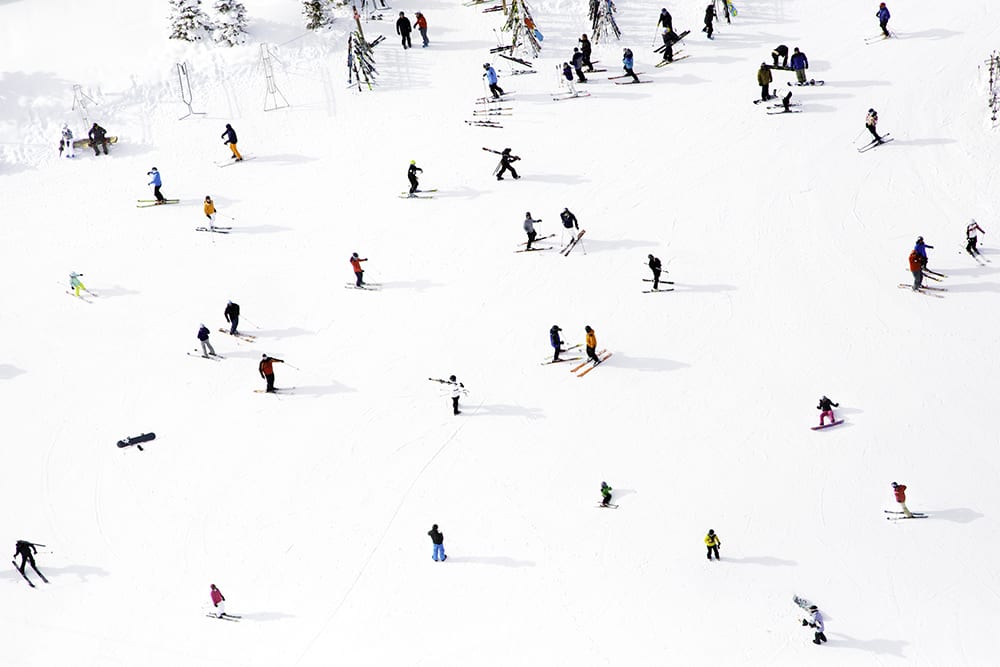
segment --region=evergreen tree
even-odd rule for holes
[[[201,0],[170,0],[171,12],[171,39],[179,39],[192,42],[201,40],[205,35],[210,33],[212,29],[211,21],[201,8]]]
[[[216,0],[214,8],[218,15],[213,36],[216,42],[233,46],[244,43],[247,35],[246,30],[248,21],[244,4],[236,0]]]
[[[306,19],[306,28],[310,30],[316,30],[328,27],[332,24],[334,19],[329,0],[307,0],[303,2],[303,14]]]

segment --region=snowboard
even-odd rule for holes
[[[154,440],[156,437],[155,433],[149,432],[151,433],[144,433],[137,436],[129,437],[126,438],[117,442],[117,447],[122,448],[134,445],[141,451],[145,449],[138,443],[142,443]]]
[[[92,147],[91,142],[89,138],[74,140],[73,145],[75,148]],[[112,145],[116,144],[118,140],[118,136],[106,136],[105,140],[108,145]]]
[[[817,426],[811,427],[811,430],[817,431],[841,424],[845,421],[841,419],[823,425],[821,426]]]

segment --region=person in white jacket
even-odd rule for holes
[[[809,609],[811,620],[802,619],[802,625],[811,627],[815,630],[813,643],[819,645],[828,641],[824,633],[825,628],[824,619],[822,614],[816,605],[811,605]]]
[[[75,158],[75,151],[73,143],[73,133],[65,122],[62,127],[62,138],[59,152],[68,158]]]

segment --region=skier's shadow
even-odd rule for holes
[[[44,566],[39,562],[39,568],[50,582],[55,582],[62,575],[76,575],[80,583],[88,583],[91,577],[99,576],[104,577],[109,576],[109,572],[99,567],[87,566],[76,566],[54,567]],[[9,579],[19,581],[24,580],[18,571],[12,569],[0,573],[0,579]],[[46,585],[38,579],[38,575],[27,564],[26,569],[27,576],[33,579],[36,587]]]
[[[526,407],[518,405],[500,404],[482,404],[474,412],[480,415],[503,416],[516,416],[525,417],[533,420],[538,419],[542,419],[544,415],[543,411],[539,408]]]
[[[259,612],[257,613],[242,613],[241,615],[243,620],[266,621],[282,620],[290,618],[295,618],[295,616],[293,615],[280,612]]]
[[[726,556],[724,562],[739,564],[745,564],[758,565],[770,567],[793,567],[798,565],[797,561],[780,559],[775,557],[766,556],[754,557],[741,557],[737,558]]]
[[[953,508],[955,509],[927,511],[928,519],[935,519],[948,521],[963,524],[967,524],[984,517],[985,515],[969,508]]]
[[[910,643],[902,640],[878,639],[872,639],[866,640],[856,639],[848,635],[841,633],[829,632],[830,637],[838,640],[824,645],[830,648],[847,648],[867,651],[880,654],[886,654],[901,658],[905,657],[902,649]]]
[[[493,557],[485,556],[481,557],[469,556],[449,556],[448,561],[454,563],[462,563],[492,565],[517,568],[526,567],[535,567],[535,561],[518,560],[508,557]]]
[[[11,379],[27,372],[10,364],[0,364],[0,379]]]

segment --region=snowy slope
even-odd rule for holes
[[[1000,9],[978,0],[953,13],[927,0],[890,4],[899,40],[863,45],[878,30],[873,2],[744,2],[711,43],[700,34],[702,3],[671,7],[691,58],[657,70],[651,47],[659,5],[618,6],[623,40],[594,48],[608,72],[587,86],[591,98],[554,103],[555,70],[588,27],[585,5],[548,1],[530,5],[546,40],[536,75],[500,79],[517,94],[503,130],[466,127],[501,16],[441,3],[393,7],[427,14],[432,48],[401,51],[388,22],[365,22],[366,36],[389,35],[375,50],[381,86],[364,94],[345,88],[346,16],[326,35],[302,35],[297,2],[250,2],[252,42],[234,50],[166,41],[166,4],[93,1],[83,6],[58,1],[59,22],[29,1],[0,3],[0,194],[4,219],[1,389],[8,430],[0,536],[48,544],[37,562],[52,584],[31,590],[11,567],[2,575],[5,654],[15,665],[498,665],[695,664],[710,655],[717,664],[991,664],[999,580],[990,555],[997,545],[996,312],[995,132],[988,124],[979,66],[996,44]],[[770,117],[754,105],[756,69],[778,43],[802,47],[823,87],[792,90],[804,114]],[[76,82],[100,104],[88,113],[121,139],[109,158],[56,159],[61,123],[85,130],[71,106]],[[575,344],[589,323],[614,357],[581,380],[544,361],[553,323]],[[574,254],[514,254],[525,210],[554,232],[567,205],[588,233]],[[919,234],[932,244],[931,266],[949,275],[942,299],[905,292],[907,254]],[[259,43],[276,45],[275,80],[292,107],[265,113]],[[817,601],[827,614],[828,646],[813,647],[792,593]],[[281,358],[277,386],[296,386],[295,395],[261,396],[256,364],[263,351]],[[893,479],[910,486],[910,509],[930,512],[929,520],[887,522]],[[865,111],[874,105],[895,142],[860,156]],[[229,236],[196,233],[206,193],[235,221]],[[496,183],[485,147],[513,147],[523,179]],[[846,425],[819,434],[809,431],[821,393],[839,400]],[[178,206],[136,210],[154,164]],[[675,293],[643,294],[647,253],[664,258]],[[614,86],[622,45],[632,46],[649,86]],[[240,302],[252,345],[218,333],[227,298]],[[458,419],[431,378],[453,373],[471,390]],[[432,201],[399,200],[411,158],[423,168],[422,185],[440,190]],[[385,285],[380,293],[346,290],[353,250],[369,258],[367,278]],[[190,64],[197,116],[182,121],[174,63]],[[986,228],[983,268],[962,252],[964,225],[973,216]],[[210,582],[221,587],[239,624],[203,618]],[[232,121],[251,161],[221,170],[229,154],[218,134]],[[210,326],[221,363],[189,357],[200,321]],[[446,535],[447,564],[432,563],[426,530],[437,522]],[[100,296],[85,304],[63,294],[72,269]],[[114,448],[115,440],[147,430],[158,434],[144,452]],[[701,540],[710,527],[722,538],[722,563],[706,563]],[[615,487],[618,511],[595,510],[601,479]]]

